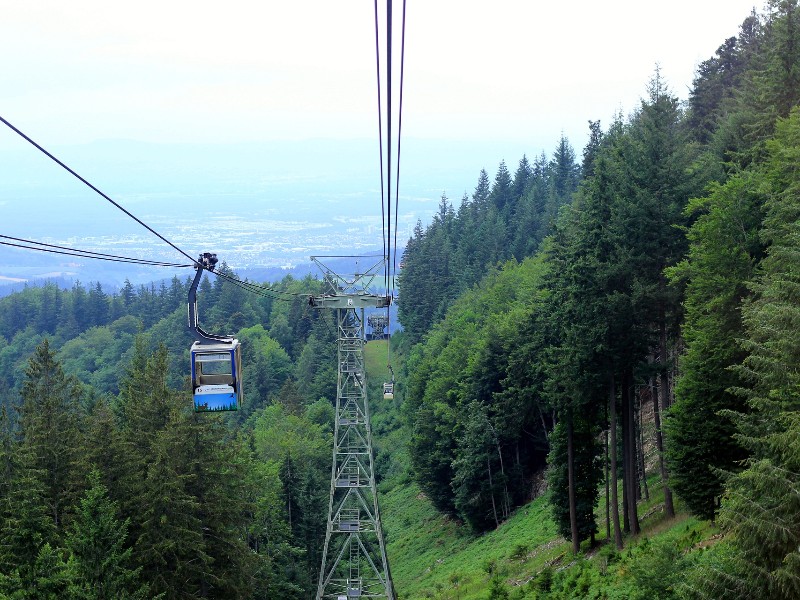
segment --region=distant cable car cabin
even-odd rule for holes
[[[204,270],[212,271],[218,261],[215,254],[203,253],[195,267],[197,272],[190,288],[188,300],[189,328],[196,339],[191,348],[191,378],[195,412],[236,411],[243,400],[241,346],[238,340],[228,336],[219,336],[203,331],[198,324],[196,292]]]
[[[394,396],[394,386],[395,378],[393,368],[390,362],[387,367],[391,374],[391,378],[390,382],[384,382],[383,387],[383,398],[386,400],[393,400]]]

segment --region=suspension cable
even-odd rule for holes
[[[178,268],[187,268],[194,267],[194,264],[182,264],[148,260],[77,249],[19,238],[10,236],[0,235],[0,238],[14,240],[16,242],[0,241],[0,245],[17,248],[75,257],[146,266]],[[273,290],[248,282],[239,280],[229,275],[212,271],[214,275],[235,285],[246,291],[265,297],[286,301],[291,299],[278,296],[276,293],[291,294],[295,296],[303,296],[307,294],[295,294]]]
[[[389,261],[391,254],[391,235],[392,221],[391,216],[392,162],[392,65],[392,32],[393,26],[392,21],[393,11],[392,0],[387,0],[387,31],[386,40],[387,90],[387,148],[389,149],[387,153],[387,196],[386,200],[387,210],[387,232],[388,240],[387,252],[385,257],[386,263],[386,284],[387,296],[390,292],[391,282],[391,268]]]
[[[180,264],[162,261],[157,261],[84,250],[40,242],[0,234],[0,238],[20,242],[17,244],[6,242],[0,242],[0,244],[34,250],[40,250],[60,254],[106,260],[116,260],[119,262],[129,262],[144,265],[183,268],[194,266],[191,264]]]
[[[378,0],[374,0],[375,47],[376,57],[377,103],[378,101],[378,130],[380,173],[380,193],[382,224],[383,248],[384,257],[388,254],[389,250],[388,244],[389,240],[386,225],[386,210],[384,190],[384,169],[383,146],[383,133],[382,114],[381,91],[380,60],[379,28],[378,19]],[[388,274],[385,266],[384,271],[384,280],[388,290]]]
[[[192,266],[198,266],[198,261],[125,208],[87,180],[7,120],[0,115],[0,121],[41,152],[61,167],[139,224],[192,262]],[[214,274],[246,290],[266,297],[270,297],[267,291],[272,292],[273,296],[282,295],[293,297],[305,296],[309,294],[285,292],[273,289],[268,286],[260,286],[239,280],[227,275],[213,271]],[[120,262],[134,262],[130,261],[120,260]],[[8,242],[4,245],[13,245]],[[156,266],[168,266],[166,265],[152,265]]]
[[[396,275],[397,265],[397,236],[399,228],[399,191],[400,169],[401,142],[403,104],[404,76],[405,36],[406,22],[406,0],[403,0],[403,5],[401,37],[400,85],[398,119],[397,159],[395,189],[395,225],[392,264],[393,275]],[[392,281],[392,295],[394,295],[395,281],[393,276]]]
[[[396,285],[397,255],[397,236],[399,228],[399,192],[401,145],[404,74],[405,39],[406,13],[406,0],[403,0],[403,6],[401,32],[400,88],[399,97],[397,143],[397,157],[395,187],[395,223],[393,247],[391,255],[387,255],[387,262],[389,262],[390,296],[394,298]],[[387,305],[387,331],[388,335],[387,346],[387,364],[392,376],[392,382],[394,382],[394,372],[392,368],[391,351],[391,306]],[[389,199],[389,209],[391,210],[391,199]]]
[[[60,160],[0,115],[0,120],[13,131],[87,186],[138,223],[167,244],[194,263],[196,263],[195,259],[127,210]]]
[[[394,297],[396,282],[397,245],[399,214],[399,190],[404,74],[406,17],[406,0],[403,0],[402,15],[400,69],[400,82],[397,139],[397,152],[396,173],[392,173],[392,83],[393,9],[392,0],[387,0],[386,7],[386,86],[387,90],[386,107],[387,152],[385,164],[383,159],[381,88],[380,65],[380,48],[378,32],[378,15],[377,0],[375,0],[375,26],[377,65],[378,106],[381,192],[382,228],[385,265],[384,269],[386,296]],[[391,340],[391,307],[387,306],[387,323],[389,340]],[[387,344],[387,366],[391,370],[391,341]],[[392,183],[393,177],[395,186],[394,205],[394,224],[392,218]],[[384,196],[384,185],[387,192]]]
[[[11,239],[17,240],[25,243],[17,243],[4,241],[0,241],[0,245],[55,254],[115,262],[147,266],[180,268],[185,268],[192,267],[192,264],[180,264],[146,260],[127,257],[86,251],[47,244],[5,236],[0,236],[0,238]]]

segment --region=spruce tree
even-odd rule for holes
[[[13,581],[6,581],[7,585],[25,586],[32,583],[35,577],[33,568],[40,550],[44,544],[57,542],[56,529],[45,497],[44,474],[36,465],[35,456],[29,447],[14,441],[11,435],[9,422],[6,418],[3,428],[3,464],[4,476],[0,506],[0,571],[10,576]]]
[[[513,185],[512,179],[504,160],[500,162],[489,197],[490,200],[501,214],[506,213],[512,201]]]
[[[714,519],[723,493],[724,471],[734,471],[746,454],[734,437],[735,425],[725,410],[744,411],[746,406],[742,397],[729,391],[731,387],[742,383],[730,367],[741,362],[745,356],[738,341],[745,336],[740,309],[741,301],[750,295],[747,284],[762,253],[757,231],[761,223],[763,197],[759,192],[760,178],[752,172],[746,171],[736,175],[723,186],[716,185],[709,196],[693,201],[687,210],[698,216],[688,233],[691,246],[687,260],[670,271],[673,279],[686,279],[684,338],[687,350],[681,360],[681,373],[675,388],[675,404],[671,407],[667,430],[670,441],[667,454],[672,473],[671,480],[676,491],[694,514],[706,519]]]
[[[749,412],[737,417],[738,439],[751,455],[744,470],[727,480],[727,497],[720,514],[720,524],[730,533],[734,553],[727,573],[708,573],[705,585],[714,590],[735,590],[737,597],[759,597],[786,600],[800,596],[800,478],[800,345],[796,333],[800,328],[800,243],[800,179],[796,167],[800,150],[800,111],[794,109],[789,119],[778,121],[776,138],[768,143],[767,179],[770,184],[762,237],[768,248],[753,286],[754,296],[742,309],[747,336],[744,345],[747,355],[739,371],[746,383],[738,389],[748,401]],[[719,597],[734,597],[726,593]]]
[[[51,547],[50,543],[45,543],[41,548],[32,567],[33,577],[24,593],[24,597],[33,600],[61,600],[68,596],[72,575],[68,565],[63,558],[63,553],[60,549]]]
[[[81,392],[78,382],[73,378],[66,376],[46,338],[37,348],[28,365],[22,389],[23,402],[20,412],[20,432],[23,447],[29,452],[32,460],[31,469],[41,477],[45,500],[54,526],[61,533],[82,485],[79,470],[83,441],[80,428],[82,417],[79,401]]]
[[[87,490],[82,498],[75,519],[65,537],[66,547],[69,551],[72,580],[70,587],[70,596],[76,600],[124,600],[140,598],[151,598],[148,588],[139,581],[140,568],[133,568],[131,558],[132,551],[127,542],[128,521],[119,521],[117,504],[109,499],[107,489],[101,481],[99,470],[95,469],[89,473]]]

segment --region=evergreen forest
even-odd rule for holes
[[[480,171],[472,192],[453,203],[445,191],[431,223],[418,223],[403,252],[396,299],[402,331],[391,336],[397,379],[393,398],[382,397],[387,340],[365,344],[376,470],[388,556],[399,600],[599,599],[800,599],[800,10],[798,0],[770,0],[762,11],[743,16],[741,27],[698,67],[687,101],[682,102],[656,67],[635,110],[606,122],[588,121],[588,144],[577,152],[564,137],[547,153]],[[307,298],[322,291],[320,279],[285,277],[257,294],[224,278],[204,278],[199,293],[204,328],[234,334],[242,341],[245,394],[240,411],[224,415],[194,414],[187,374],[192,339],[185,323],[189,277],[108,292],[98,283],[29,286],[0,301],[0,599],[229,598],[314,598],[327,519],[336,382],[336,327],[330,312],[311,309]]]

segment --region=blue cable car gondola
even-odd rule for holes
[[[207,333],[198,326],[196,291],[204,270],[212,271],[218,261],[215,254],[203,253],[195,267],[197,272],[190,288],[188,301],[189,327],[196,340],[191,347],[191,378],[195,412],[236,411],[243,400],[242,379],[241,346],[238,340],[228,336],[219,336]]]

